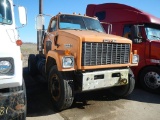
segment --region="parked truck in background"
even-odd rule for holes
[[[68,109],[72,104],[76,93],[96,90],[100,89],[109,88],[112,94],[120,97],[129,95],[133,91],[135,82],[133,73],[130,69],[130,66],[137,66],[138,62],[138,57],[136,49],[132,51],[132,41],[126,38],[118,36],[106,34],[98,19],[79,14],[64,14],[60,13],[50,19],[49,25],[46,32],[44,34],[44,19],[42,11],[42,1],[40,0],[40,10],[39,14],[37,18],[37,27],[38,35],[37,42],[39,54],[35,55],[30,53],[28,60],[28,69],[30,74],[33,75],[40,73],[45,77],[48,84],[49,93],[53,103],[55,107],[59,110]]]
[[[87,6],[86,13],[89,16],[97,16],[101,22],[108,22],[112,24],[112,34],[123,36],[132,40],[133,41],[133,45],[132,50],[136,49],[140,57],[140,60],[138,66],[132,67],[133,72],[137,80],[141,83],[142,87],[146,89],[147,90],[155,92],[159,91],[160,87],[160,35],[160,19],[152,15],[140,10],[130,6],[122,4],[114,3],[106,3],[104,4],[100,4],[98,5],[94,4],[90,4]],[[106,31],[108,30],[106,24],[102,23],[104,28]]]
[[[23,80],[22,71],[22,57],[20,49],[20,46],[22,42],[19,38],[15,23],[15,20],[14,5],[12,0],[0,0],[0,51],[0,119],[3,120],[25,120],[26,118],[26,96],[25,85]],[[26,24],[26,17],[25,8],[21,6],[19,6],[19,15],[21,24]]]

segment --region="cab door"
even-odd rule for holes
[[[137,52],[139,56],[139,66],[144,65],[145,64],[146,52],[146,42],[144,38],[144,33],[143,26],[140,26],[139,29],[139,34],[141,37],[142,38],[139,42],[135,43],[132,38],[132,34],[133,34],[131,31],[131,29],[132,25],[124,25],[123,31],[123,35],[122,36],[132,40],[133,41],[132,44],[133,42],[132,51],[135,50],[137,50]]]

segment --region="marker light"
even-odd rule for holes
[[[65,55],[71,55],[71,54],[70,50],[65,50]]]
[[[17,40],[16,42],[17,46],[21,46],[22,45],[22,41],[21,40]]]

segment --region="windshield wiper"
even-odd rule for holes
[[[74,30],[78,30],[82,31],[82,29],[73,28],[67,27],[65,28],[60,28],[63,29]]]
[[[102,32],[96,29],[90,28],[87,30],[94,30],[92,31]]]
[[[155,38],[156,38],[160,39],[160,37],[153,35],[149,35],[151,36]]]
[[[74,30],[78,30],[82,31],[82,29],[72,29]]]

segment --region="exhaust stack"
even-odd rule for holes
[[[37,18],[37,24],[40,26],[37,26],[41,29],[37,29],[37,49],[39,52],[39,54],[43,54],[43,50],[42,41],[44,33],[44,24],[43,11],[43,0],[39,0],[39,14]]]

